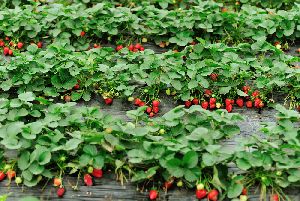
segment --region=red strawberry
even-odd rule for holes
[[[140,49],[140,51],[144,51],[146,49],[142,46]]]
[[[248,85],[244,86],[243,87],[242,89],[245,93],[245,91],[249,91],[250,90],[250,86],[246,86]]]
[[[64,98],[65,102],[70,102],[71,100],[71,96],[67,95],[65,95]]]
[[[257,98],[254,100],[254,106],[257,108],[259,108],[260,102],[261,104],[261,99]]]
[[[149,117],[153,117],[155,115],[154,112],[151,112],[149,115]]]
[[[83,31],[81,31],[80,36],[83,37],[84,37],[86,33]]]
[[[155,100],[152,102],[152,106],[155,107],[159,107],[160,103],[158,100]]]
[[[129,51],[133,51],[134,47],[134,45],[132,44],[128,46]]]
[[[264,103],[261,101],[258,106],[259,108],[263,108],[264,107]]]
[[[11,57],[13,54],[13,50],[9,49],[8,53]]]
[[[5,179],[6,175],[4,172],[0,171],[0,181],[3,181]]]
[[[135,48],[131,51],[134,52],[138,52],[138,49]]]
[[[217,201],[218,197],[218,193],[219,194],[217,190],[214,189],[210,191],[207,196],[208,200]]]
[[[243,107],[244,103],[243,99],[242,98],[238,98],[236,101],[236,103],[239,107]]]
[[[101,46],[95,43],[93,46],[95,48],[100,48]]]
[[[151,107],[147,107],[146,109],[146,113],[150,114],[152,110],[152,108]]]
[[[142,46],[140,46],[142,45],[138,43],[133,47],[139,50]]]
[[[101,178],[103,176],[103,172],[102,169],[98,169],[94,168],[92,174],[93,176],[97,178]]]
[[[248,190],[245,188],[244,187],[241,194],[243,195],[247,195],[248,194]]]
[[[186,101],[185,102],[185,107],[188,108],[192,105],[192,102],[188,100]]]
[[[37,45],[38,48],[42,48],[43,44],[42,42],[38,42]]]
[[[174,179],[172,179],[168,181],[165,181],[164,185],[164,189],[166,189],[166,190],[171,188],[174,182]]]
[[[122,45],[118,45],[116,48],[116,51],[119,51],[124,48],[123,47]]]
[[[216,102],[216,98],[210,98],[209,102],[210,106],[211,104],[215,104]]]
[[[16,176],[16,172],[13,170],[8,170],[6,174],[7,174],[8,179],[10,179],[10,180]]]
[[[211,80],[216,81],[218,77],[218,74],[214,73],[210,74],[210,76]]]
[[[212,109],[216,108],[216,104],[215,103],[211,103],[213,104],[210,104],[210,109]]]
[[[8,47],[4,47],[3,51],[4,55],[8,55],[9,53],[9,48]]]
[[[84,183],[88,186],[92,186],[93,185],[93,181],[91,175],[89,174],[85,174],[84,177]]]
[[[158,197],[158,193],[157,190],[150,190],[149,195],[150,200],[154,200]]]
[[[142,101],[138,98],[137,98],[134,100],[134,103],[137,107]]]
[[[247,101],[246,104],[247,109],[248,108],[252,108],[253,106],[253,105],[252,101]]]
[[[23,43],[22,42],[18,42],[17,47],[19,49],[21,49],[23,47]]]
[[[111,105],[113,103],[113,99],[111,98],[107,98],[105,99],[104,100],[106,105]]]
[[[198,105],[199,104],[199,100],[196,98],[195,97],[192,101],[192,102],[194,105]]]
[[[225,98],[225,105],[227,105],[232,104],[232,100],[227,98],[226,100]]]
[[[202,199],[206,197],[207,193],[208,192],[204,189],[200,189],[202,190],[196,190],[196,198],[198,199]]]
[[[278,194],[273,194],[272,196],[272,200],[270,201],[279,201],[279,197]]]
[[[159,111],[159,107],[153,107],[152,109],[155,114],[157,114]]]
[[[206,101],[205,101],[201,103],[201,105],[203,109],[207,109],[209,105],[210,104]]]
[[[139,107],[141,107],[145,105],[145,102],[141,101],[143,102],[140,102]]]
[[[260,94],[258,90],[255,90],[252,94],[253,98],[254,97],[260,96],[258,95]]]
[[[204,91],[205,95],[211,96],[212,95],[212,91],[208,89],[207,89]]]
[[[232,106],[231,104],[227,105],[226,106],[226,110],[229,112],[231,112],[233,107]]]
[[[63,187],[61,187],[57,189],[57,196],[61,198],[62,197],[63,197],[65,192],[65,188]]]
[[[78,85],[77,83],[73,88],[76,90],[78,90],[80,87],[79,83]]]
[[[0,47],[3,47],[5,45],[4,41],[0,40]]]
[[[11,39],[9,37],[5,37],[5,40],[9,41]]]

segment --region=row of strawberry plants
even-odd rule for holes
[[[66,101],[76,101],[80,99],[88,101],[97,93],[105,99],[107,104],[112,104],[114,98],[119,97],[133,101],[133,96],[142,100],[134,103],[139,106],[150,105],[153,100],[159,100],[159,95],[164,92],[178,100],[185,101],[187,108],[193,104],[201,104],[205,103],[204,108],[219,108],[223,106],[234,105],[229,100],[240,99],[236,102],[241,108],[247,100],[250,108],[254,104],[257,108],[273,101],[273,92],[281,92],[287,95],[287,100],[291,101],[291,107],[299,106],[300,95],[298,86],[299,80],[299,68],[292,66],[293,62],[299,61],[299,58],[286,55],[275,47],[265,42],[259,42],[252,44],[243,44],[233,47],[229,47],[223,44],[209,44],[201,39],[199,44],[186,47],[182,52],[174,52],[170,51],[162,54],[156,54],[151,50],[136,52],[130,51],[126,48],[115,50],[111,48],[96,48],[82,52],[74,52],[53,44],[44,49],[40,49],[35,45],[30,45],[25,52],[15,51],[15,56],[2,61],[0,70],[1,78],[0,89],[8,92],[12,95],[32,90],[36,95],[45,97],[45,99],[58,98],[63,96]]]
[[[294,123],[300,121],[299,113],[277,106],[279,113],[277,117],[278,123],[269,123],[262,127],[263,137],[258,136],[252,137],[248,140],[240,140],[239,146],[233,147],[224,146],[223,140],[231,139],[241,131],[234,123],[243,119],[239,114],[231,114],[224,110],[219,110],[212,112],[203,109],[199,106],[194,106],[189,109],[185,109],[181,106],[173,109],[161,117],[150,119],[144,114],[144,108],[126,112],[131,122],[125,122],[104,114],[98,108],[78,106],[74,103],[58,104],[46,103],[31,92],[26,92],[13,99],[0,98],[0,143],[4,150],[13,150],[16,157],[2,158],[0,165],[0,179],[4,180],[7,175],[9,184],[14,181],[19,185],[34,186],[43,181],[54,178],[53,184],[57,189],[58,196],[62,197],[65,192],[66,185],[63,178],[67,175],[78,175],[78,179],[82,178],[87,186],[93,186],[93,178],[98,179],[108,172],[114,170],[118,179],[124,181],[127,175],[142,188],[151,188],[149,196],[152,201],[158,196],[159,190],[168,190],[174,187],[175,181],[178,187],[196,188],[196,198],[201,199],[206,197],[210,200],[221,200],[226,197],[247,200],[247,189],[260,184],[264,197],[267,189],[283,200],[287,199],[282,190],[300,182],[299,169],[300,144],[299,139],[299,125]],[[235,163],[243,172],[228,173],[228,164]],[[152,187],[145,184],[152,183]]]
[[[126,0],[110,1],[106,0],[106,2],[110,2],[114,4],[114,5],[118,7],[122,6],[127,7],[134,7],[144,5],[153,5],[160,8],[167,9],[174,9],[179,8],[186,9],[192,6],[197,6],[202,1],[194,0],[188,0],[190,1],[182,0],[150,0],[152,1],[146,0],[132,0],[129,2]],[[230,6],[236,8],[244,4],[248,4],[254,6],[262,7],[265,8],[290,9],[295,2],[294,0],[275,0],[271,1],[249,0],[216,0],[216,2],[221,3],[226,7]],[[30,1],[18,0],[10,1],[4,0],[2,4],[0,2],[0,7],[11,7],[29,4],[38,4],[36,3],[46,4],[50,2],[49,0],[40,0]],[[76,4],[81,3],[85,4],[86,6],[90,6],[99,3],[105,2],[105,0],[66,0],[68,1],[62,0],[51,0],[51,3],[60,3],[66,5]]]
[[[30,40],[44,40],[50,43],[54,40],[59,43],[66,44],[71,44],[77,47],[86,46],[87,42],[98,40],[129,40],[142,37],[146,37],[157,43],[166,42],[175,44],[180,46],[184,46],[193,41],[194,37],[205,37],[209,40],[223,40],[227,42],[254,41],[263,38],[267,38],[273,42],[274,39],[288,40],[294,40],[298,38],[300,33],[299,28],[299,4],[295,4],[291,10],[287,11],[280,10],[276,11],[266,10],[245,5],[239,12],[222,12],[221,5],[211,1],[205,1],[196,6],[186,10],[168,10],[160,9],[147,5],[134,8],[116,7],[110,3],[100,3],[90,8],[83,7],[79,4],[74,4],[67,6],[60,4],[53,4],[37,6],[29,6],[17,7],[13,9],[4,8],[0,13],[0,26],[2,27],[0,34],[11,37],[15,40],[22,40],[26,42],[32,42]],[[79,37],[82,31],[86,32],[86,38]]]

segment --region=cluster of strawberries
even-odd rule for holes
[[[86,186],[92,186],[93,184],[93,177],[96,178],[101,178],[103,176],[103,172],[102,169],[92,168],[94,167],[89,167],[88,169],[88,173],[85,174],[83,180]],[[63,197],[66,191],[65,187],[63,186],[62,179],[59,177],[55,178],[54,177],[53,185],[56,187],[58,187],[57,192],[57,196],[61,198]]]
[[[150,117],[152,117],[159,112],[160,108],[159,110],[160,101],[156,100],[153,100],[152,103],[152,107],[150,106],[147,107],[145,111],[149,116]],[[145,102],[138,98],[134,99],[134,105],[140,107],[145,106],[146,104]]]
[[[15,43],[14,41],[10,40],[10,38],[9,37],[5,37],[5,41],[4,40],[0,39],[0,47],[3,47],[3,54],[6,56],[13,56],[13,50],[17,48],[17,49],[21,50],[23,48],[24,44],[21,42],[19,42]],[[38,42],[36,45],[39,47],[37,48],[42,48],[43,45],[42,42]],[[5,42],[6,41],[7,41],[7,46]],[[33,44],[33,43],[34,42],[30,43]]]
[[[226,98],[224,102],[225,104],[225,109],[229,112],[231,112],[233,108],[234,102],[239,107],[243,107],[245,103],[247,108],[252,108],[254,102],[254,107],[259,108],[263,108],[265,104],[264,103],[260,97],[260,91],[256,90],[252,92],[251,96],[246,96],[245,98],[239,97],[235,100],[234,99]],[[201,103],[202,108],[205,109],[209,109],[213,110],[214,109],[218,109],[222,107],[222,101],[218,101],[216,97],[213,94],[211,90],[207,89],[204,92],[204,97],[207,99],[204,99]],[[193,105],[199,105],[200,102],[198,98],[194,98],[193,100],[188,100],[184,103],[186,108],[188,108]],[[245,94],[249,94],[250,90],[250,86],[245,86],[244,85],[243,90]]]
[[[134,44],[136,45],[132,44],[131,44],[127,47],[129,51],[134,52],[143,51],[146,49],[139,43]],[[123,49],[124,48],[123,45],[119,45],[116,47],[116,51],[119,51]]]

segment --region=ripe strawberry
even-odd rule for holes
[[[8,53],[11,57],[13,54],[13,50],[9,49]]]
[[[250,89],[250,86],[245,85],[247,86],[243,86],[242,90],[246,93],[247,90],[247,93]]]
[[[198,190],[197,188],[196,193],[196,198],[198,199],[202,199],[206,197],[207,193],[208,192],[204,189]]]
[[[211,104],[215,104],[216,102],[216,98],[210,98],[209,102],[210,106]]]
[[[65,95],[64,98],[65,102],[70,102],[71,100],[71,96],[67,95]]]
[[[199,100],[196,98],[195,97],[192,101],[192,102],[194,105],[198,105],[199,104]]]
[[[257,98],[254,100],[254,106],[257,108],[259,108],[260,102],[261,104],[261,99]]]
[[[93,185],[93,181],[91,175],[89,174],[85,174],[84,177],[84,183],[88,186],[92,186]]]
[[[93,46],[95,48],[100,48],[101,46],[95,43]]]
[[[145,105],[145,102],[141,101],[143,102],[140,102],[139,107],[141,107]]]
[[[128,47],[129,51],[133,51],[134,47],[133,43],[132,45],[131,43]]]
[[[134,52],[138,52],[138,49],[135,48],[131,51]]]
[[[152,110],[152,108],[151,107],[147,107],[146,109],[146,113],[150,114]]]
[[[149,195],[150,200],[154,200],[158,197],[158,193],[157,190],[150,190]]]
[[[73,88],[76,90],[78,90],[80,87],[79,83],[78,85],[77,83]]]
[[[146,49],[142,46],[140,49],[140,51],[144,51]]]
[[[236,103],[239,107],[243,107],[244,103],[243,99],[242,98],[238,98],[236,101]]]
[[[206,101],[205,101],[201,103],[201,107],[204,109],[207,109],[209,105],[210,104]]]
[[[152,109],[155,114],[157,114],[159,111],[159,107],[153,107]]]
[[[38,42],[37,45],[38,48],[42,48],[43,44],[42,42]]]
[[[138,106],[142,101],[138,98],[137,97],[134,101],[134,105]]]
[[[16,176],[16,172],[13,170],[8,170],[6,174],[7,174],[8,179],[10,179],[10,180]]]
[[[0,47],[3,47],[5,44],[6,43],[2,40],[0,40]]]
[[[216,108],[216,104],[214,103],[212,104],[210,104],[210,109],[212,109]]]
[[[192,105],[192,102],[188,100],[186,101],[185,102],[185,107],[188,108]]]
[[[135,48],[139,50],[140,50],[141,46],[142,48],[141,44],[137,43],[134,47]]]
[[[151,112],[149,115],[149,117],[153,117],[155,115],[154,112]]]
[[[230,104],[232,104],[232,100],[227,98],[226,100],[225,98],[225,104],[226,106]]]
[[[247,109],[248,108],[252,108],[253,106],[253,105],[252,101],[247,101],[246,104]]]
[[[23,45],[23,43],[22,42],[18,42],[17,44],[17,48],[20,49],[22,49]]]
[[[113,103],[113,99],[111,98],[107,98],[105,99],[104,100],[106,105],[111,105]]]
[[[243,195],[247,195],[248,194],[248,190],[245,188],[244,187],[241,194]]]
[[[86,33],[83,31],[81,31],[80,36],[83,37],[84,37]]]
[[[258,94],[260,94],[258,90],[256,90],[252,93],[252,97],[256,97],[260,95]]]
[[[216,81],[218,77],[218,74],[214,73],[210,74],[210,76],[211,80]]]
[[[4,47],[3,51],[4,55],[8,55],[9,53],[9,48],[8,47]]]
[[[54,178],[53,185],[57,187],[57,186],[61,186],[62,182],[61,178]]]
[[[227,105],[226,106],[226,110],[229,112],[231,112],[233,107],[232,106],[231,104]]]
[[[0,181],[3,181],[5,179],[6,175],[4,172],[0,171]]]
[[[212,91],[208,89],[207,89],[204,91],[205,95],[210,96],[212,95]]]
[[[61,198],[62,197],[63,197],[65,192],[65,188],[63,187],[61,187],[57,189],[57,196]]]
[[[102,169],[98,169],[94,168],[92,174],[93,176],[97,178],[101,178],[103,176],[103,172]]]
[[[5,40],[8,41],[11,39],[9,37],[5,37]]]
[[[168,190],[169,189],[171,188],[174,182],[174,180],[172,179],[168,181],[165,181],[164,185],[164,189]]]
[[[272,200],[270,201],[279,201],[279,197],[278,194],[273,194],[271,198]]]
[[[116,51],[119,51],[124,48],[123,47],[122,45],[118,45],[116,48]]]
[[[152,106],[155,107],[159,107],[160,103],[158,100],[155,100],[152,102]]]
[[[207,196],[208,200],[217,201],[218,197],[218,193],[219,194],[217,190],[214,189],[210,191]]]

